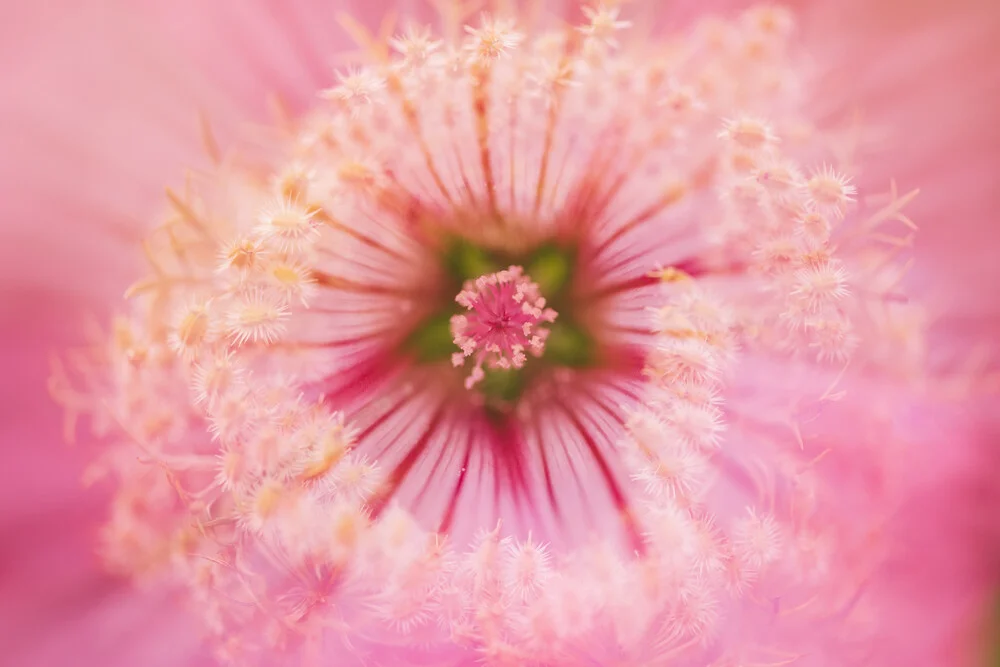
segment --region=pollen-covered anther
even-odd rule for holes
[[[733,548],[736,555],[745,563],[754,568],[761,568],[777,560],[781,553],[781,535],[777,524],[773,517],[766,515],[759,515],[752,508],[748,508],[747,516],[738,521],[733,531]]]
[[[223,354],[219,354],[198,363],[194,367],[191,384],[193,396],[196,404],[211,407],[220,396],[242,385],[245,370],[236,360],[231,351]]]
[[[248,236],[244,236],[233,240],[224,246],[219,254],[219,262],[218,271],[222,273],[231,270],[237,272],[240,277],[244,277],[260,267],[262,258],[266,253],[263,242],[259,238]]]
[[[678,434],[685,443],[698,449],[710,449],[718,447],[722,433],[725,429],[720,410],[714,406],[689,404],[681,401],[675,401],[671,406],[669,413],[669,420]]]
[[[757,269],[767,274],[774,275],[786,274],[800,266],[802,251],[802,245],[798,238],[787,236],[779,236],[762,242],[753,253]]]
[[[270,262],[267,271],[268,278],[272,286],[285,297],[287,301],[297,300],[306,306],[315,288],[315,281],[310,270],[301,262],[292,260]]]
[[[272,291],[261,289],[254,289],[235,301],[227,315],[227,322],[229,334],[236,345],[243,345],[249,342],[269,344],[277,340],[283,331],[289,313],[280,296]]]
[[[278,513],[284,501],[288,500],[287,491],[279,482],[273,480],[264,480],[253,493],[249,504],[247,522],[250,527],[255,530],[262,530]]]
[[[673,383],[703,383],[717,380],[722,371],[723,365],[718,352],[707,341],[696,338],[685,338],[683,339],[662,341],[651,353],[648,362],[647,373],[656,378],[665,385]]]
[[[788,162],[774,159],[766,159],[760,162],[752,172],[758,183],[764,187],[772,196],[781,197],[789,196],[796,190],[801,188],[802,177],[797,168]]]
[[[501,568],[503,573],[503,579],[514,595],[525,602],[537,596],[552,575],[550,562],[551,558],[546,545],[533,542],[530,535],[526,541],[513,541],[505,545]]]
[[[303,201],[309,196],[310,187],[316,177],[316,171],[300,163],[292,163],[279,173],[276,179],[277,189],[286,200],[295,201]]]
[[[739,118],[726,120],[718,137],[732,142],[736,145],[745,149],[760,150],[777,143],[778,139],[773,132],[769,124],[759,119],[745,116]]]
[[[351,450],[353,446],[353,434],[342,426],[327,429],[321,436],[315,444],[311,443],[309,455],[304,469],[300,477],[304,480],[315,480],[325,475],[338,464]]]
[[[352,558],[359,546],[369,527],[370,519],[366,511],[356,503],[348,501],[338,501],[328,510],[329,514],[330,537],[329,544],[330,556],[335,563],[343,564]]]
[[[333,101],[352,115],[358,115],[365,108],[377,102],[380,94],[385,87],[385,79],[370,69],[354,69],[347,72],[338,73],[338,85],[321,92],[320,96]]]
[[[804,214],[797,220],[798,226],[797,233],[810,247],[821,247],[829,241],[832,228],[828,218],[817,211],[811,211]]]
[[[793,301],[798,302],[807,312],[816,312],[826,305],[832,304],[846,297],[849,293],[847,282],[848,274],[845,268],[839,263],[835,261],[829,261],[819,264],[810,266],[796,271],[794,277],[794,284],[790,296]]]
[[[511,537],[501,537],[502,522],[498,522],[493,530],[482,528],[477,532],[469,549],[465,554],[460,565],[463,574],[467,576],[473,590],[473,594],[481,600],[487,600],[501,593],[501,558],[511,541]]]
[[[477,29],[466,25],[465,30],[469,35],[465,44],[465,49],[477,63],[486,64],[497,60],[519,45],[524,39],[524,35],[515,30],[515,22],[511,20],[495,19],[485,12],[482,16],[481,26]]]
[[[240,450],[233,448],[226,448],[217,457],[218,464],[216,477],[216,481],[224,491],[241,490],[249,478],[248,473],[246,457]]]
[[[525,276],[521,267],[512,266],[507,270],[485,275],[468,282],[456,298],[456,302],[467,309],[467,314],[453,316],[451,320],[451,329],[454,342],[462,351],[451,356],[454,366],[463,366],[466,357],[473,357],[475,365],[465,384],[469,389],[485,377],[483,366],[493,369],[521,368],[526,363],[526,351],[541,357],[549,331],[544,325],[556,320],[557,312],[547,307],[545,300],[541,295],[538,285]]]
[[[430,27],[417,28],[412,26],[407,29],[403,35],[390,39],[389,44],[395,51],[401,55],[405,66],[413,68],[417,68],[428,62],[438,51],[442,45],[441,41],[432,39]]]
[[[533,92],[544,99],[549,103],[553,103],[564,89],[579,86],[579,82],[574,79],[575,73],[571,63],[558,60],[544,61],[537,73],[529,72],[526,77],[533,87]]]
[[[711,589],[701,581],[695,580],[687,585],[674,606],[668,622],[672,631],[685,638],[701,638],[705,640],[712,631],[719,617],[718,602]]]
[[[583,7],[582,11],[590,23],[578,28],[580,32],[590,38],[603,42],[609,46],[614,47],[619,46],[616,37],[617,33],[632,26],[631,21],[619,20],[620,7],[614,6],[608,6],[603,2],[594,7]]]
[[[205,301],[199,301],[186,304],[179,308],[175,318],[175,322],[168,336],[168,342],[172,350],[180,356],[189,358],[199,352],[205,344],[211,341],[215,333],[215,328],[209,302]]]
[[[824,166],[810,177],[805,186],[805,190],[809,200],[809,204],[816,210],[822,213],[828,213],[838,217],[843,217],[847,205],[855,201],[856,189],[850,182],[849,178],[835,172],[830,166]]]
[[[675,502],[669,500],[665,502],[650,504],[645,507],[643,520],[645,539],[670,561],[676,562],[686,560],[692,552],[696,539],[696,530],[690,515]]]
[[[858,338],[854,333],[852,325],[849,319],[834,311],[833,313],[807,318],[804,322],[805,330],[810,339],[809,346],[815,350],[818,361],[844,362],[850,357],[860,342]]]
[[[336,166],[336,181],[343,189],[358,194],[371,194],[384,184],[385,179],[381,166],[371,158],[367,156],[359,158],[349,158],[342,161]]]
[[[261,212],[256,231],[266,243],[282,253],[293,254],[305,251],[318,236],[317,224],[314,219],[316,211],[309,211],[292,201],[283,200]]]
[[[232,391],[227,391],[218,395],[209,414],[209,420],[208,429],[213,439],[229,444],[233,443],[248,430],[251,422],[251,415],[248,406],[249,392],[245,387]]]
[[[349,455],[332,472],[330,486],[339,497],[362,501],[366,501],[376,494],[382,486],[383,481],[381,472],[378,466],[363,456]]]
[[[669,498],[683,504],[689,504],[697,501],[708,481],[709,461],[703,454],[680,442],[661,442],[655,457],[637,462],[631,475],[632,479],[643,485],[645,492],[653,498]]]

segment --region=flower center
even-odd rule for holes
[[[531,384],[560,368],[591,368],[599,364],[595,336],[583,320],[588,305],[575,294],[576,248],[564,243],[546,242],[526,251],[514,252],[485,247],[463,239],[455,239],[446,244],[440,258],[445,283],[437,306],[417,325],[404,346],[422,364],[440,364],[450,360],[452,366],[466,368],[465,387],[482,397],[489,407],[505,409],[514,404]]]
[[[540,358],[550,330],[544,325],[555,321],[557,313],[553,308],[548,308],[537,284],[531,281],[520,266],[512,266],[506,270],[484,275],[467,283],[455,300],[469,312],[451,317],[451,328],[454,342],[462,350],[451,355],[454,366],[462,366],[470,356],[474,361],[473,370],[465,382],[466,389],[471,389],[485,377],[484,366],[493,369],[522,369],[527,358],[526,351]]]

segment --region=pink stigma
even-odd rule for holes
[[[512,266],[506,270],[481,276],[473,281],[468,281],[456,298],[456,302],[467,309],[467,314],[452,316],[451,327],[454,342],[462,351],[451,355],[455,367],[463,365],[467,357],[474,357],[475,365],[464,385],[469,390],[485,377],[484,364],[491,369],[522,368],[526,360],[526,349],[536,356],[541,356],[549,331],[543,324],[553,322],[557,315],[556,310],[545,308],[546,302],[541,295],[537,284],[531,281],[520,266]]]

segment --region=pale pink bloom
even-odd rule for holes
[[[519,9],[498,1],[484,15],[449,4],[365,2],[342,16],[333,2],[177,2],[12,9],[0,37],[13,65],[4,71],[2,186],[5,367],[3,558],[0,654],[9,664],[465,664],[757,666],[958,665],[976,656],[996,570],[983,475],[994,358],[989,339],[997,319],[994,211],[997,11],[985,3],[801,3],[745,9],[732,3],[580,3]],[[87,446],[60,446],[63,433]]]

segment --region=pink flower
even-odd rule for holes
[[[992,573],[970,554],[993,543],[974,506],[985,426],[978,418],[991,366],[962,349],[992,332],[997,298],[962,285],[988,280],[992,125],[999,90],[989,66],[952,78],[914,62],[932,45],[950,67],[991,57],[994,12],[829,5],[693,12],[644,4],[572,4],[562,17],[505,8],[467,16],[449,3],[412,10],[412,24],[396,30],[387,7],[339,23],[362,48],[355,61],[328,68],[346,48],[325,5],[308,2],[234,7],[175,3],[143,10],[118,6],[14,15],[8,40],[24,52],[5,87],[18,92],[2,110],[13,132],[3,166],[11,385],[41,385],[47,347],[84,343],[54,360],[48,386],[87,452],[55,448],[58,413],[37,393],[13,391],[5,490],[14,606],[0,609],[24,630],[3,652],[15,664],[186,664],[204,660],[254,664],[831,665],[958,664],[973,657]],[[279,114],[260,130],[241,130],[237,118],[260,118],[266,92],[279,94]],[[82,495],[73,478],[83,460],[102,493]],[[118,578],[94,574],[89,539]],[[152,196],[169,181],[165,211],[150,218]],[[75,77],[74,57],[93,61],[86,77]],[[100,314],[85,342],[82,312]],[[847,114],[856,98],[872,116]],[[915,227],[930,244],[914,250]]]

